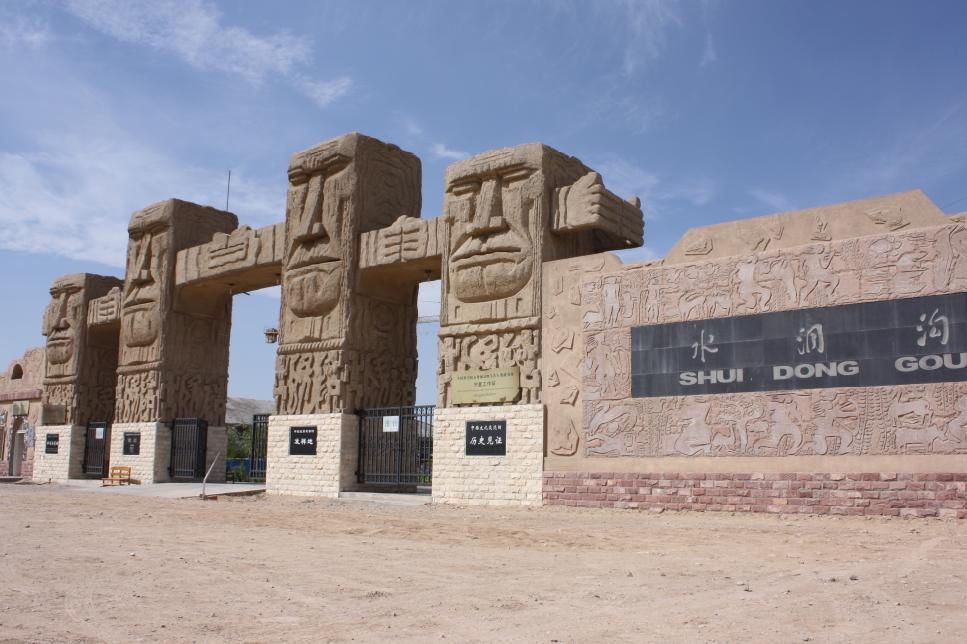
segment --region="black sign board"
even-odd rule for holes
[[[57,454],[59,449],[59,442],[60,434],[51,433],[46,434],[45,447],[45,454]]]
[[[501,456],[506,455],[506,420],[488,420],[484,421],[466,421],[466,435],[465,456]]]
[[[637,327],[632,329],[632,396],[646,397],[842,387],[861,387],[963,381],[967,381],[967,295],[957,294],[865,303],[708,320]]]
[[[123,455],[140,455],[140,440],[141,436],[140,432],[125,432],[123,438]]]
[[[317,427],[290,427],[290,440],[289,455],[316,455],[317,451]]]

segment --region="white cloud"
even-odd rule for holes
[[[667,44],[667,33],[670,27],[681,25],[681,20],[676,11],[676,3],[669,0],[623,0],[620,4],[622,10],[619,14],[619,18],[628,33],[628,40],[625,50],[622,68],[625,75],[632,75],[640,68],[658,60],[662,55]],[[605,2],[598,7],[607,6]]]
[[[782,212],[796,209],[787,197],[780,192],[767,190],[759,188],[749,189],[749,194],[758,201],[776,212]]]
[[[349,91],[352,80],[342,77],[329,81],[316,81],[305,77],[299,70],[312,62],[312,45],[310,39],[283,31],[265,36],[256,35],[244,28],[223,24],[221,12],[212,4],[203,0],[158,0],[146,1],[124,0],[67,0],[66,9],[95,29],[120,41],[145,46],[174,55],[195,68],[238,75],[257,85],[270,75],[281,76],[322,108]]]
[[[452,149],[441,143],[436,143],[431,146],[431,151],[437,158],[446,159],[459,160],[468,157],[468,153],[460,150]]]
[[[707,66],[717,61],[718,59],[714,43],[714,40],[711,33],[707,33],[706,36],[704,49],[699,63],[701,67]]]
[[[188,165],[154,150],[128,133],[116,132],[110,136],[83,139],[74,135],[48,133],[37,140],[34,153],[0,153],[0,248],[50,253],[71,258],[92,261],[115,267],[123,267],[127,241],[126,225],[131,213],[152,203],[171,197],[176,197],[220,208],[224,207],[226,176],[221,172]],[[243,223],[258,226],[283,219],[284,185],[274,186],[236,171],[232,178],[231,210],[240,214]]]
[[[646,219],[659,219],[662,211],[671,205],[683,201],[692,206],[703,206],[711,202],[717,192],[715,182],[706,178],[698,178],[670,181],[664,180],[657,174],[623,158],[611,155],[593,166],[601,173],[606,186],[613,192],[624,199],[635,195],[641,198]]]
[[[32,49],[40,49],[46,46],[51,40],[51,34],[47,24],[35,18],[16,15],[7,15],[5,11],[0,17],[0,48],[17,49],[21,47],[26,47]]]
[[[353,83],[351,78],[347,77],[343,77],[328,81],[321,81],[303,80],[298,83],[298,87],[321,108],[324,108],[336,100],[349,92]]]
[[[657,175],[619,157],[611,156],[603,162],[596,164],[595,168],[601,173],[606,186],[613,192],[623,198],[634,196],[641,197],[644,202],[656,192],[660,180]]]

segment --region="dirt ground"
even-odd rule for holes
[[[187,641],[210,642],[674,642],[963,642],[967,628],[967,521],[672,513],[554,508],[520,509],[391,506],[357,502],[255,497],[201,501],[103,495],[50,486],[2,485],[0,495],[0,641],[55,642]]]

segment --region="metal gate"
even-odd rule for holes
[[[91,477],[107,477],[110,439],[108,424],[104,422],[88,422],[86,429],[86,437],[84,457],[82,467],[84,475]]]
[[[169,473],[173,479],[191,480],[202,479],[205,473],[208,425],[206,420],[191,418],[182,418],[173,420],[172,427],[171,454]]]
[[[357,479],[359,483],[372,484],[396,484],[430,486],[432,481],[432,435],[434,406],[386,407],[359,411],[359,449]]]
[[[252,427],[252,435],[250,469],[250,478],[254,481],[264,481],[266,472],[267,439],[269,414],[259,414],[253,416]]]

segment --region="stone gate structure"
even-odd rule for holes
[[[240,226],[233,214],[173,199],[133,214],[125,278],[75,274],[55,281],[43,326],[47,341],[43,436],[56,436],[59,450],[35,454],[34,478],[57,480],[80,476],[89,422],[109,426],[111,465],[129,465],[141,483],[165,482],[172,474],[172,423],[177,417],[207,421],[206,466],[222,457],[232,294],[272,285],[282,285],[274,414],[269,421],[267,488],[270,493],[335,496],[356,486],[358,416],[363,408],[412,404],[415,398],[417,290],[422,281],[442,279],[437,406],[433,424],[433,500],[445,503],[497,503],[893,514],[965,515],[967,475],[967,225],[945,215],[919,191],[690,230],[663,260],[625,266],[607,251],[642,245],[643,221],[639,202],[618,197],[581,161],[539,143],[485,152],[447,167],[442,216],[421,219],[421,161],[398,147],[354,132],[292,156],[284,222],[255,230]]]

